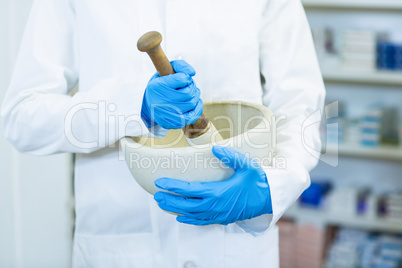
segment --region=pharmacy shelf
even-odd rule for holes
[[[322,153],[326,153],[329,155],[334,155],[345,156],[365,158],[381,160],[402,161],[402,147],[395,146],[383,145],[376,147],[364,147],[357,144],[350,144],[346,143],[344,144],[339,144],[337,148],[335,145],[327,145],[326,150]]]
[[[377,10],[392,11],[397,12],[402,11],[402,0],[302,0],[303,4],[306,8],[314,8],[349,9],[372,10]]]
[[[356,83],[363,84],[383,85],[394,86],[398,86],[402,88],[402,71],[397,71],[393,72],[389,71],[351,71],[339,69],[331,70],[323,68],[322,73],[323,77],[326,82]]]
[[[392,221],[384,219],[371,219],[361,216],[349,216],[342,214],[330,213],[325,211],[313,209],[301,208],[297,206],[294,206],[287,211],[284,215],[284,218],[291,219],[298,221],[304,221],[319,224],[331,225],[335,225],[345,227],[363,229],[374,231],[378,231],[398,233],[402,233],[402,221]]]

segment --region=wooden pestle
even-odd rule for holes
[[[143,52],[147,52],[160,76],[164,76],[176,73],[175,72],[171,64],[167,58],[160,45],[162,39],[162,35],[158,32],[152,31],[145,34],[138,40],[137,45],[138,49]],[[193,124],[186,126],[182,129],[187,139],[190,143],[197,144],[203,144],[211,142],[211,136],[215,134],[215,141],[224,140],[219,133],[205,115],[202,113],[201,117]]]

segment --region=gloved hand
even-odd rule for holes
[[[238,221],[253,218],[265,214],[272,214],[272,208],[270,190],[266,175],[264,171],[255,161],[232,149],[220,146],[213,146],[213,154],[224,163],[235,170],[235,174],[229,179],[217,182],[189,183],[167,178],[162,178],[155,181],[155,185],[160,188],[174,193],[159,192],[155,193],[154,198],[159,204],[160,208],[164,210],[177,213],[182,215],[177,216],[177,221],[188,224],[199,225],[219,224],[226,225]]]
[[[142,119],[148,128],[158,125],[166,129],[180,129],[187,125],[192,124],[201,116],[203,109],[203,103],[200,97],[200,91],[196,86],[192,78],[197,73],[189,64],[182,60],[171,62],[173,68],[176,73],[171,75],[160,77],[157,72],[150,80],[144,94],[141,112]]]

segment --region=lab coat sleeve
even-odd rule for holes
[[[73,1],[67,0],[36,0],[33,5],[15,67],[13,76],[2,106],[1,116],[6,137],[19,151],[36,155],[46,155],[59,152],[66,152],[89,153],[114,143],[124,136],[137,136],[149,134],[140,117],[142,94],[140,88],[145,88],[146,80],[142,77],[122,77],[100,78],[99,82],[92,88],[81,90],[72,97],[67,93],[78,83],[79,69],[79,53],[76,45],[75,22],[75,13]]]
[[[284,213],[310,184],[309,172],[318,162],[321,146],[319,130],[319,124],[325,96],[325,91],[314,48],[309,26],[300,0],[270,0],[265,11],[260,36],[260,70],[263,82],[263,103],[273,112],[276,117],[276,142],[275,148],[277,155],[271,168],[265,168],[271,194],[273,213],[237,223],[243,230],[254,235],[258,235],[263,233],[275,224]]]

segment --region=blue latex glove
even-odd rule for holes
[[[155,193],[154,198],[159,204],[160,208],[164,210],[177,213],[182,215],[177,217],[177,221],[188,224],[199,225],[219,224],[226,225],[238,221],[253,218],[265,214],[272,214],[272,208],[270,190],[266,175],[264,171],[255,161],[232,149],[220,146],[213,146],[213,154],[224,163],[235,170],[235,174],[228,180],[217,182],[189,183],[167,178],[162,178],[155,181],[155,185],[160,188],[167,190],[178,195],[162,192]]]
[[[176,73],[171,75],[160,77],[157,72],[150,80],[145,91],[143,99],[141,114],[142,119],[148,128],[158,125],[166,129],[180,129],[187,125],[192,124],[201,116],[203,109],[203,103],[200,97],[200,91],[196,86],[192,78],[197,73],[189,64],[182,60],[171,62],[173,68]]]

